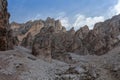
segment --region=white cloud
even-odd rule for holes
[[[59,12],[59,16],[55,19],[59,19],[61,21],[62,25],[66,27],[67,29],[71,29],[69,28],[74,27],[76,29],[80,29],[78,28],[85,26],[83,25],[88,25],[90,29],[92,29],[95,23],[104,21],[104,17],[102,16],[91,17],[87,17],[84,15],[78,14],[73,17],[75,17],[75,21],[72,23],[68,22],[70,21],[68,17],[67,17],[65,13],[61,12],[60,14]]]
[[[60,19],[63,26],[65,26],[67,29],[70,25],[69,20],[66,16],[65,18],[62,18]]]
[[[95,23],[99,22],[104,21],[104,17],[100,16],[96,17],[87,17],[84,15],[78,14],[74,16],[75,18],[75,20],[72,24],[70,21],[68,17],[67,17],[65,12],[62,12],[58,14],[59,16],[55,19],[59,19],[61,21],[62,25],[66,27],[67,29],[71,29],[69,28],[74,27],[76,29],[80,29],[78,28],[85,26],[83,25],[88,25],[90,29],[92,29]]]
[[[104,21],[104,17],[102,16],[91,17],[87,17],[83,15],[80,14],[76,16],[76,20],[74,24],[73,25],[76,29],[80,29],[78,28],[85,26],[83,25],[88,25],[90,29],[92,29],[95,23]]]
[[[75,22],[70,24],[69,19],[66,15],[65,12],[60,13],[59,15],[60,15],[58,19],[60,19],[63,26],[67,27],[65,28],[69,28],[73,26],[74,26],[75,29],[80,29],[78,28],[85,26],[83,25],[88,25],[91,30],[93,28],[95,23],[99,22],[103,22],[104,20],[109,18],[115,15],[116,15],[120,14],[120,0],[117,0],[117,3],[113,6],[109,8],[108,12],[106,11],[107,12],[103,14],[107,14],[105,16],[101,16],[87,17],[84,15],[78,14],[74,16],[75,18]]]
[[[70,26],[69,18],[67,17],[65,12],[60,12],[62,13],[59,13],[57,18],[55,19],[59,19],[61,22],[61,24],[67,28],[71,27]]]
[[[115,15],[116,15],[120,14],[120,0],[118,0],[117,4],[113,7],[114,12],[115,10]]]
[[[120,14],[120,0],[117,0],[117,2],[114,6],[110,7],[107,14],[108,16],[108,18],[113,16],[116,15]]]
[[[61,12],[56,15],[59,16],[55,19],[59,19],[61,21],[62,25],[66,27],[66,29],[70,29],[72,27],[76,28],[74,29],[79,29],[79,28],[84,26],[85,25],[89,25],[87,26],[91,29],[93,29],[95,23],[99,22],[103,22],[104,20],[113,16],[116,15],[120,14],[120,0],[115,0],[118,2],[116,4],[111,7],[110,7],[108,11],[105,12],[107,13],[103,13],[107,15],[103,16],[98,16],[90,17],[86,17],[86,15],[79,14],[79,13],[72,17],[74,18],[70,19],[65,12]],[[36,14],[38,15],[34,16],[35,17],[31,19],[33,20],[39,19],[43,16],[41,14]],[[32,18],[27,19],[29,20]],[[72,20],[73,20],[75,21],[71,21]],[[75,20],[74,19],[75,17]]]
[[[61,22],[63,26],[64,26],[68,29],[71,29],[69,28],[74,27],[76,29],[80,29],[78,28],[85,26],[83,25],[88,25],[90,29],[92,29],[95,23],[104,21],[104,20],[109,18],[115,15],[116,15],[120,14],[120,0],[113,0],[114,2],[118,2],[116,4],[109,8],[110,9],[105,11],[107,12],[101,15],[105,15],[103,16],[98,16],[90,17],[86,17],[86,15],[83,15],[78,13],[75,15],[73,15],[73,18],[68,17],[66,13],[64,12],[62,12],[58,13],[58,17],[55,19],[59,19]],[[30,16],[23,20],[26,20],[24,21],[30,20],[34,20],[39,19],[43,17],[42,15],[38,13],[39,14],[33,15],[33,17]],[[74,21],[72,21],[73,19]],[[74,19],[75,17],[75,20]]]
[[[42,15],[41,14],[37,14],[34,18],[33,20],[35,20],[40,19]]]
[[[69,27],[75,26],[73,27],[76,29],[80,29],[78,28],[85,26],[83,25],[88,25],[90,29],[93,29],[95,23],[99,22],[103,22],[104,20],[109,18],[115,15],[116,15],[120,14],[120,0],[117,0],[117,3],[111,7],[109,8],[108,13],[106,10],[106,13],[103,13],[107,15],[103,16],[98,16],[90,17],[86,17],[86,15],[84,15],[78,14],[74,16],[75,18],[75,19],[74,23],[71,23],[70,25],[69,18],[64,15],[67,15],[63,12],[59,14],[62,16],[62,17],[59,18],[64,26],[68,28]]]
[[[38,14],[31,16],[33,17],[29,16],[24,19],[24,21],[28,21],[31,20],[32,21],[41,19],[41,17],[42,15],[38,13]]]

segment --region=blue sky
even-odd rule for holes
[[[113,14],[117,14],[117,9],[115,10],[115,6],[118,5],[119,7],[119,4],[120,0],[8,0],[9,5],[8,8],[9,11],[11,15],[10,22],[15,21],[21,23],[25,22],[29,20],[41,19],[45,19],[49,16],[50,17],[52,17],[56,19],[60,19],[63,25],[69,28],[73,26],[76,28],[80,27],[86,24],[88,24],[90,27],[94,25],[92,24],[98,21],[95,20],[102,21],[104,21],[109,15],[112,16]],[[95,21],[92,22],[92,20],[93,20]],[[80,20],[81,22],[81,23],[79,22]],[[115,11],[112,13],[111,12]],[[110,12],[111,14],[109,14]],[[90,24],[92,25],[89,25]]]

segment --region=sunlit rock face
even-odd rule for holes
[[[12,48],[13,44],[12,43],[12,30],[10,30],[9,23],[9,19],[10,15],[7,11],[7,7],[8,5],[7,0],[0,0],[0,50],[3,51],[7,50]]]
[[[52,58],[68,62],[70,58],[71,57],[67,54],[66,53],[69,47],[70,50],[72,39],[71,41],[72,36],[71,35],[74,35],[74,31],[75,32],[73,29],[73,34],[72,34],[72,30],[71,30],[67,32],[65,28],[61,26],[61,24],[59,20],[55,20],[50,18],[46,18],[48,19],[44,22],[46,22],[45,24],[46,26],[41,29],[39,33],[35,36],[35,38],[33,42],[32,50],[32,54],[44,59],[44,60],[48,59],[46,60],[51,61]],[[69,42],[70,40],[70,44]]]
[[[82,27],[76,31],[74,37],[72,46],[72,50],[74,53],[83,54],[81,55],[88,54],[88,51],[85,45],[84,44],[84,40],[88,34],[90,30],[89,29],[87,25],[86,25]],[[86,42],[85,41],[85,43],[86,43]]]
[[[39,56],[44,53],[44,55],[45,57],[45,54],[49,54],[51,58],[57,59],[65,61],[70,61],[70,59],[71,59],[69,55],[66,55],[66,53],[71,52],[76,53],[80,55],[84,55],[89,54],[94,55],[92,54],[98,55],[102,55],[106,53],[110,50],[114,48],[115,46],[119,46],[120,42],[120,37],[119,39],[120,33],[120,19],[119,17],[120,15],[117,15],[117,17],[115,16],[111,19],[107,20],[104,22],[102,22],[95,24],[95,26],[93,30],[89,30],[88,26],[86,25],[80,28],[79,30],[75,31],[74,28],[72,28],[68,31],[66,31],[66,29],[64,27],[60,26],[61,25],[58,20],[59,25],[54,25],[57,23],[56,22],[54,19],[49,18],[45,21],[48,22],[44,25],[47,25],[41,29],[39,33],[35,36],[35,40],[33,42],[33,48],[32,50],[34,55],[39,55]],[[47,50],[47,53],[46,52]]]
[[[105,21],[106,22],[102,22],[95,24],[94,29],[90,31],[85,39],[83,40],[84,44],[87,48],[89,52],[89,53],[94,54],[95,54],[99,55],[104,54],[115,47],[115,45],[116,47],[118,43],[120,43],[119,37],[120,33],[120,15],[117,15],[110,19]]]
[[[53,26],[55,30],[56,33],[61,31],[62,28],[65,32],[66,31],[65,28],[63,28],[60,21],[58,20],[56,20],[53,18],[48,17],[46,20],[41,20],[29,21],[25,23],[22,23],[20,24],[16,22],[12,22],[11,24],[11,28],[13,31],[14,38],[15,37],[17,37],[18,43],[17,45],[21,45],[25,47],[27,47],[31,46],[31,43],[26,45],[23,44],[25,40],[29,37],[31,37],[26,35],[32,34],[31,35],[32,40],[31,38],[32,42],[33,41],[35,37],[35,35],[36,35],[40,32],[43,27],[47,27],[47,28],[51,26]]]
[[[29,36],[27,36],[31,34],[32,39],[33,38],[34,40],[35,35],[39,33],[41,28],[44,27],[44,21],[40,20],[36,20],[34,21],[29,21],[25,23],[22,23],[20,24],[16,22],[12,22],[10,26],[11,26],[11,28],[13,31],[13,36],[17,38],[18,43],[15,45],[22,45],[22,46],[26,47],[27,47],[31,46],[28,44],[29,45],[26,44],[25,46],[24,45],[25,44],[23,44],[25,40],[29,37],[31,37]]]
[[[28,48],[33,49],[33,54],[36,55],[42,55],[39,53],[44,53],[42,52],[49,54],[50,57],[61,60],[64,60],[62,56],[65,56],[64,53],[73,52],[71,53],[76,53],[80,55],[84,55],[89,54],[93,55],[93,54],[97,55],[101,55],[106,53],[113,48],[120,45],[120,15],[117,15],[110,19],[103,22],[96,23],[93,29],[94,30],[89,30],[89,27],[86,25],[82,27],[76,31],[72,27],[70,30],[66,31],[66,28],[62,26],[60,21],[53,18],[48,17],[46,20],[41,20],[29,21],[26,23],[22,24],[14,23],[16,22],[11,23],[11,27],[14,32],[13,31],[14,39],[14,43],[25,47]],[[48,48],[49,47],[48,51],[46,50],[44,50]],[[45,58],[45,54],[41,54],[44,56]],[[40,48],[40,52],[39,50]],[[66,59],[67,61],[67,58]],[[69,59],[68,60],[69,62]]]

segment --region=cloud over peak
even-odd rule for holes
[[[77,17],[76,20],[73,25],[76,29],[79,29],[79,27],[83,27],[84,25],[88,25],[90,29],[92,29],[95,23],[99,22],[104,21],[104,17],[102,16],[91,17],[87,17],[83,15],[80,14],[75,17]]]
[[[120,0],[118,0],[117,4],[113,7],[113,9],[116,15],[120,14]]]
[[[75,21],[73,23],[69,22],[69,19],[66,15],[64,11],[64,15],[62,12],[61,17],[60,15],[58,19],[60,19],[63,26],[65,26],[67,28],[74,27],[76,29],[80,29],[78,28],[85,26],[83,25],[88,25],[91,30],[93,28],[95,23],[99,22],[103,22],[104,20],[109,18],[115,15],[116,15],[120,14],[120,0],[117,0],[117,3],[109,8],[107,12],[106,10],[106,13],[103,13],[106,15],[102,16],[98,16],[90,17],[86,17],[86,15],[79,14],[79,13],[72,17],[76,18],[75,19]]]

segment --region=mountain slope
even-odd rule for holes
[[[53,61],[50,63],[44,61],[38,58],[31,55],[30,53],[31,51],[22,47],[16,47],[15,49],[10,51],[0,52],[0,80],[8,80],[9,77],[9,80],[46,80],[59,80],[63,79],[64,80],[68,80],[68,78],[72,78],[69,80],[79,80],[77,79],[86,80],[86,79],[93,80],[104,80],[102,79],[109,80],[119,80],[120,76],[120,47],[117,47],[112,50],[106,54],[102,56],[90,56],[92,55],[81,56],[73,54],[70,53],[70,54],[73,59],[75,63],[66,63],[55,60],[51,60]],[[76,72],[76,68],[77,70],[77,75]],[[84,76],[81,76],[82,75]],[[85,77],[86,76],[88,77]]]

